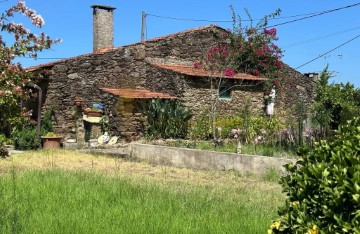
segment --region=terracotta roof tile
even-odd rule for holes
[[[102,91],[110,93],[123,98],[143,99],[159,98],[164,99],[176,99],[177,97],[169,95],[165,93],[154,92],[149,90],[141,89],[124,89],[104,88],[100,88]]]
[[[263,81],[268,80],[267,78],[259,77],[243,73],[238,73],[231,77],[229,76],[225,76],[220,73],[210,73],[204,69],[200,68],[196,68],[192,66],[177,65],[171,64],[152,64],[155,65],[155,66],[169,70],[183,74],[192,76],[205,77],[220,77],[228,79],[239,79],[246,80]]]

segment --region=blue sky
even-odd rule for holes
[[[253,19],[258,19],[280,8],[282,18],[270,21],[269,25],[279,24],[304,17],[309,13],[321,12],[360,3],[355,1],[304,0],[300,1],[290,0],[244,0],[240,1],[214,0],[151,1],[99,0],[72,0],[50,1],[29,0],[25,4],[34,9],[44,17],[45,21],[43,31],[54,38],[59,38],[63,40],[59,45],[54,46],[51,50],[41,53],[38,60],[26,59],[21,60],[25,67],[48,62],[92,52],[92,10],[90,6],[95,4],[106,5],[116,7],[114,20],[115,40],[115,46],[121,46],[139,42],[141,38],[141,17],[142,11],[146,12],[146,39],[162,36],[205,25],[216,24],[224,28],[232,28],[232,22],[209,22],[213,21],[231,21],[231,11],[229,6],[233,5],[237,14],[241,15],[243,20],[248,20],[244,7],[249,11]],[[279,37],[278,46],[285,50],[283,61],[292,67],[296,68],[325,53],[345,43],[345,45],[314,61],[297,69],[301,73],[314,72],[320,72],[329,63],[329,70],[333,72],[332,82],[350,82],[360,89],[360,36],[354,40],[360,33],[360,5],[355,6],[299,21],[282,25],[276,27]],[[0,6],[5,9],[17,0],[0,1]],[[296,18],[290,16],[302,15]],[[40,32],[35,28],[33,32]],[[171,19],[165,17],[176,18]]]

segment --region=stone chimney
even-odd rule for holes
[[[113,18],[113,12],[116,8],[108,6],[100,5],[92,5],[91,8],[93,8],[93,50],[94,52],[100,49],[107,48],[113,48],[114,46],[114,41]]]

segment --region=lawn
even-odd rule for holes
[[[164,166],[157,166],[127,161],[117,158],[89,155],[71,151],[59,150],[53,151],[36,151],[15,155],[8,159],[0,160],[0,198],[0,233],[29,233],[265,233],[272,219],[276,217],[276,209],[283,201],[284,197],[281,193],[281,187],[273,181],[276,176],[270,174],[265,178],[250,176],[245,177],[233,172],[217,172],[197,171]]]

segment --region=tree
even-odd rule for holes
[[[27,7],[23,1],[18,1],[17,4],[11,7],[1,14],[0,19],[1,34],[0,35],[0,109],[2,110],[0,114],[0,126],[5,126],[20,127],[24,121],[23,110],[19,104],[20,100],[29,98],[30,89],[26,87],[27,83],[31,82],[31,77],[22,66],[20,63],[15,63],[14,59],[18,57],[23,57],[27,56],[33,58],[37,58],[37,54],[45,49],[49,49],[52,45],[60,42],[60,40],[53,40],[42,32],[38,35],[34,34],[21,23],[16,23],[10,20],[16,14],[20,14],[28,18],[35,27],[41,28],[44,24],[43,18],[34,10]],[[1,132],[5,131],[4,127],[0,127]]]
[[[328,65],[321,73],[316,91],[315,99],[315,103],[313,109],[313,113],[315,122],[321,126],[322,132],[329,136],[331,130],[336,130],[340,124],[344,124],[348,120],[360,115],[360,110],[359,95],[360,91],[359,89],[355,89],[353,85],[349,83],[344,84],[342,83],[338,83],[328,84],[331,74],[328,70]]]

